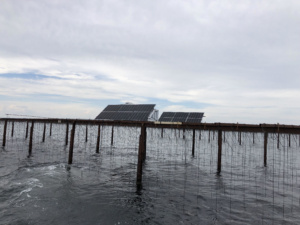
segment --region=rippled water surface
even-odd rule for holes
[[[46,128],[46,141],[42,142],[44,124],[36,123],[34,129],[32,157],[28,157],[29,138],[25,139],[26,123],[15,123],[13,137],[11,132],[12,125],[10,121],[8,125],[6,146],[0,148],[0,224],[300,224],[300,206],[299,135],[280,135],[280,148],[277,150],[277,134],[269,134],[267,167],[263,163],[263,134],[242,133],[242,144],[238,144],[238,132],[227,132],[223,138],[222,171],[220,175],[216,175],[217,163],[217,135],[208,131],[196,131],[196,140],[195,157],[191,156],[192,142],[192,130],[147,129],[147,156],[143,170],[143,185],[141,189],[137,189],[135,182],[136,177],[139,128],[115,127],[113,141],[111,138],[112,126],[101,126],[100,154],[95,154],[98,126],[88,125],[88,141],[85,143],[86,125],[76,125],[74,159],[72,166],[67,164],[69,145],[66,145],[66,124],[53,124],[51,137],[49,123]],[[2,143],[4,122],[0,122],[0,142]],[[68,140],[69,141],[72,126],[70,126]]]

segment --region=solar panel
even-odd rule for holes
[[[143,121],[147,121],[149,116],[153,111],[155,106],[155,104],[141,104],[137,105],[108,105],[96,118],[96,119],[109,120],[126,120]]]
[[[201,123],[204,113],[190,112],[192,113],[186,112],[163,112],[160,118],[159,117],[159,121],[168,122],[186,122],[197,123]]]

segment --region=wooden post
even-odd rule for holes
[[[26,132],[25,139],[29,138],[28,137],[28,132],[29,122],[27,120]]]
[[[280,139],[280,135],[278,131],[277,140],[277,147],[279,150]]]
[[[254,131],[253,133],[253,145],[255,142],[254,140],[255,136]]]
[[[289,147],[291,147],[291,134],[289,134]]]
[[[213,130],[213,139],[214,141],[215,134],[215,130]]]
[[[111,139],[111,146],[113,146],[113,142],[114,134],[114,126],[112,126],[112,130]]]
[[[266,132],[264,132],[264,166],[268,165],[267,164],[267,147],[268,137],[268,133]]]
[[[29,147],[28,156],[30,157],[32,153],[32,147],[33,135],[34,125],[34,121],[32,121],[31,129],[30,130],[30,134]]]
[[[3,133],[3,139],[2,146],[4,147],[6,144],[6,138],[7,124],[7,120],[5,120],[4,128]]]
[[[86,135],[85,142],[89,141],[88,140],[88,125],[86,125]],[[100,128],[100,125],[99,126]]]
[[[163,131],[164,131],[162,127],[161,129],[161,138],[163,138]]]
[[[199,130],[199,140],[201,140],[201,130]]]
[[[225,132],[224,130],[223,134],[224,132],[223,137],[223,142],[225,142],[226,141]]]
[[[43,138],[42,142],[45,142],[45,137],[46,127],[46,123],[44,123],[44,129],[43,134]]]
[[[11,133],[11,137],[13,137],[14,131],[14,121],[12,121],[12,128]]]
[[[183,139],[185,139],[185,129],[183,129]]]
[[[142,135],[140,135],[139,142],[138,158],[137,169],[137,173],[136,184],[137,186],[141,186],[142,182],[142,169],[143,159],[143,155],[142,150],[143,152],[143,146],[142,148],[143,144]]]
[[[239,137],[239,145],[241,145],[241,132],[238,133]]]
[[[97,142],[96,149],[96,153],[99,153],[100,139],[100,125],[98,125],[98,131]]]
[[[52,134],[52,122],[50,125],[50,137]]]
[[[218,130],[218,158],[217,173],[219,174],[221,172],[222,156],[222,130]]]
[[[68,138],[69,128],[69,124],[67,121],[66,128],[66,134],[65,141],[65,145],[68,145]]]
[[[195,129],[193,129],[193,138],[192,142],[193,140],[192,145],[192,156],[194,156],[195,146]]]
[[[147,133],[146,130],[146,126],[143,124],[142,123],[141,130],[141,134],[139,140],[139,146],[138,157],[137,174],[136,183],[138,187],[140,187],[142,183],[142,171],[143,161],[145,160],[146,156],[146,137]]]
[[[73,124],[71,132],[70,143],[69,153],[68,164],[72,164],[73,158],[73,151],[74,143],[75,133],[76,121],[74,121]]]
[[[208,143],[210,143],[210,129],[209,132]]]

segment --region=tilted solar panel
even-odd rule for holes
[[[159,117],[159,121],[166,122],[186,122],[197,123],[201,123],[204,113],[192,112],[191,113],[187,112],[163,112],[160,118]]]
[[[143,121],[147,121],[149,116],[153,112],[155,105],[156,104],[145,104],[133,105],[127,104],[129,105],[108,105],[96,118],[96,119],[107,120],[126,120]]]

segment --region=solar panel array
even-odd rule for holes
[[[204,113],[192,112],[163,112],[159,120],[159,121],[166,122],[184,122],[197,123],[201,123]]]
[[[155,104],[141,104],[137,105],[108,105],[96,118],[96,119],[103,120],[119,120],[138,121],[147,121],[150,114],[154,109],[155,105]]]

